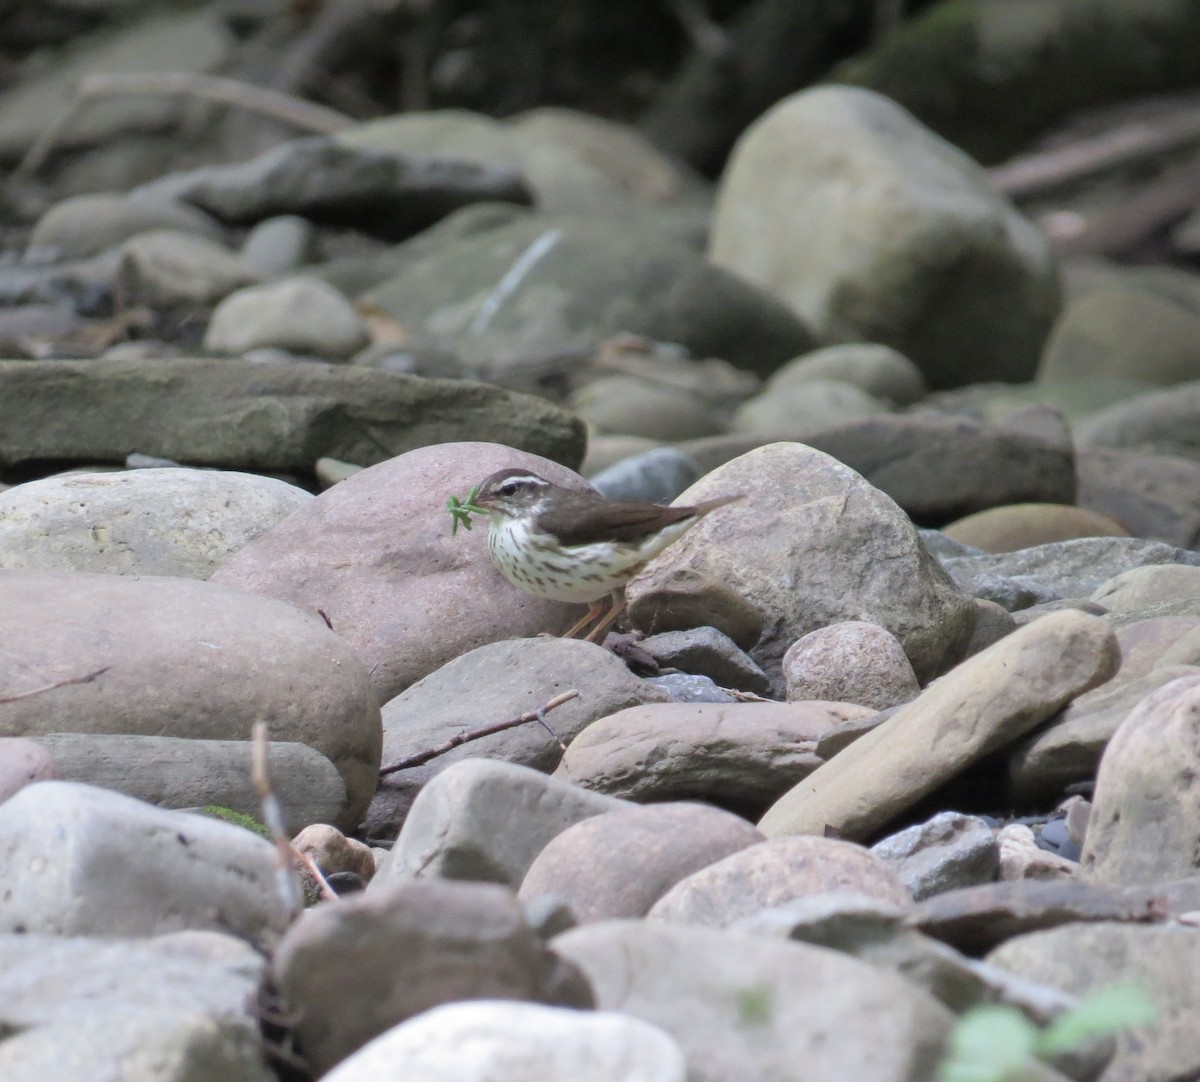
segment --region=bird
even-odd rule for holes
[[[471,499],[474,511],[489,515],[488,548],[494,564],[510,583],[529,594],[558,601],[589,604],[589,611],[563,637],[571,638],[595,621],[585,640],[597,641],[624,609],[624,586],[650,561],[708,513],[742,498],[742,494],[720,496],[688,507],[608,499],[595,491],[567,489],[526,470],[509,468],[495,472],[481,482]],[[610,598],[611,610],[600,618]]]

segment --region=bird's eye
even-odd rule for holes
[[[514,481],[509,481],[497,487],[496,491],[499,496],[510,496],[516,494],[520,486]]]

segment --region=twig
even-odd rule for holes
[[[1157,125],[1145,122],[1124,125],[1100,135],[1077,141],[1066,146],[1017,158],[988,171],[992,182],[1013,198],[1027,198],[1066,183],[1082,179],[1099,172],[1176,150],[1200,140],[1200,110],[1193,109],[1176,118]]]
[[[553,709],[580,696],[578,689],[571,689],[556,696],[537,709],[522,714],[515,718],[471,731],[461,733],[434,748],[425,750],[383,767],[378,771],[381,777],[420,765],[461,745],[490,735],[534,721],[541,723],[565,752],[565,746],[549,726],[544,715]]]
[[[555,228],[540,235],[521,255],[501,279],[495,288],[484,300],[467,329],[469,336],[483,333],[506,300],[513,294],[539,261],[554,248],[562,237],[562,229]]]
[[[252,777],[260,798],[264,823],[269,831],[277,853],[277,866],[276,877],[279,894],[290,914],[294,917],[303,909],[303,891],[297,870],[301,865],[313,875],[320,895],[327,900],[337,900],[337,896],[311,859],[293,846],[287,835],[285,818],[282,806],[271,785],[268,766],[269,741],[266,722],[256,721],[252,730]]]
[[[98,74],[86,77],[78,84],[74,98],[36,141],[12,172],[12,178],[20,178],[33,173],[41,166],[70,123],[94,98],[122,94],[181,94],[249,109],[295,125],[302,129],[328,134],[342,130],[354,123],[352,118],[335,110],[280,92],[259,87],[233,79],[193,73],[165,72],[166,73]]]
[[[61,687],[88,683],[94,680],[109,670],[112,666],[105,666],[101,668],[82,676],[66,679],[13,695],[0,697],[0,704],[10,703],[44,693]]]

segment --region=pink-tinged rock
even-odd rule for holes
[[[445,506],[450,496],[465,499],[470,489],[499,468],[526,468],[557,484],[584,489],[587,483],[571,470],[533,454],[492,443],[446,443],[420,448],[356,473],[239,551],[212,576],[214,581],[285,601],[307,612],[321,613],[367,665],[381,700],[386,701],[437,668],[472,649],[496,640],[564,631],[582,615],[583,607],[539,599],[516,589],[492,566],[486,543],[486,521],[477,518],[475,528],[451,535],[452,519]]]
[[[678,923],[725,927],[755,913],[804,897],[847,889],[904,908],[912,902],[909,893],[885,861],[857,844],[830,838],[799,836],[771,839],[743,849],[679,881],[655,903],[648,918]]]
[[[549,894],[565,902],[580,922],[644,916],[659,897],[678,881],[720,859],[764,839],[751,824],[731,813],[704,804],[664,803],[599,814],[575,824],[555,837],[531,864],[518,894],[525,901]]]
[[[56,775],[53,758],[47,750],[29,739],[0,737],[0,802],[6,800],[25,786],[33,782],[54,779]]]

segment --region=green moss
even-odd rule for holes
[[[269,840],[270,833],[267,827],[250,816],[223,806],[210,804],[203,807],[204,813],[214,817],[244,828]]]

